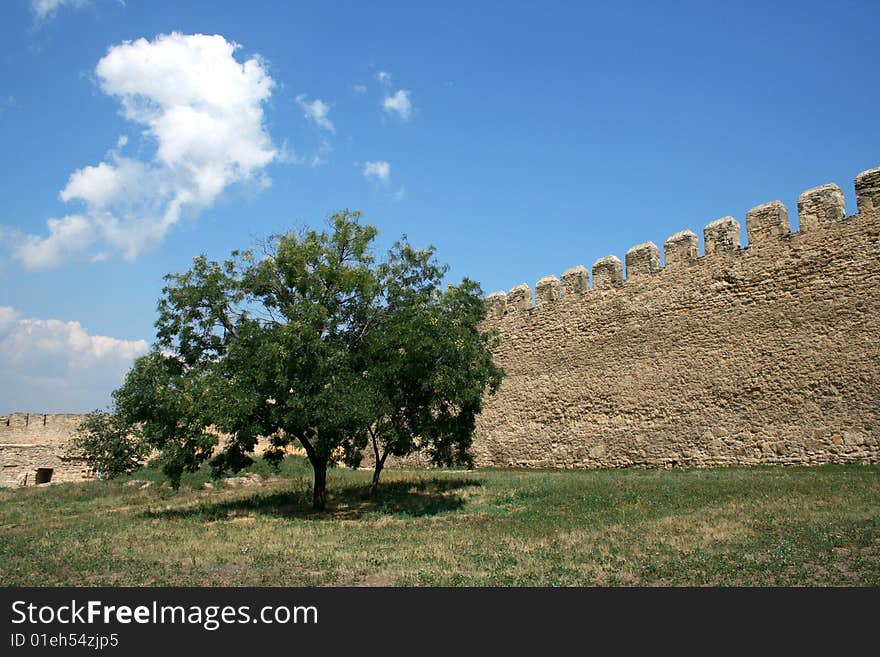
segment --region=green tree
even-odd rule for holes
[[[404,242],[395,244],[386,262],[377,269],[385,303],[375,328],[366,339],[361,353],[365,361],[363,365],[371,394],[373,416],[366,433],[373,456],[374,472],[370,492],[375,493],[388,456],[404,456],[418,450],[425,453],[435,465],[471,465],[470,448],[477,414],[481,411],[484,391],[495,392],[504,373],[494,365],[488,348],[493,336],[480,330],[479,325],[485,317],[485,305],[479,285],[468,279],[442,290],[441,281],[447,269],[434,263],[434,249],[416,250]]]
[[[141,466],[149,452],[149,447],[135,431],[116,414],[100,410],[96,410],[84,417],[77,427],[71,442],[68,456],[83,459],[101,478],[110,479],[133,471]]]
[[[377,229],[359,223],[359,212],[334,213],[326,230],[274,236],[260,252],[236,252],[222,264],[198,256],[189,272],[169,275],[159,305],[157,342],[152,352],[138,360],[115,395],[117,410],[126,422],[140,425],[146,440],[160,451],[164,470],[175,481],[185,469],[194,469],[209,458],[216,473],[248,466],[259,435],[272,437],[264,458],[276,462],[283,458],[286,445],[297,441],[305,450],[314,472],[313,507],[325,509],[327,470],[341,454],[347,463],[356,465],[369,437],[380,446],[376,481],[387,454],[403,454],[426,447],[439,464],[463,461],[479,402],[472,397],[501,380],[486,349],[487,339],[476,327],[486,313],[479,286],[467,280],[443,293],[439,285],[445,269],[433,261],[433,249],[417,250],[404,241],[395,245],[383,262],[377,263],[371,252]],[[229,436],[218,453],[216,430]]]

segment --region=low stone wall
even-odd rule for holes
[[[37,484],[37,469],[52,469],[51,482],[81,481],[93,478],[94,474],[81,460],[67,458],[68,446],[75,429],[84,416],[77,414],[51,414],[14,412],[7,416],[0,416],[0,487]]]

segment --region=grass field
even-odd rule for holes
[[[327,514],[312,513],[308,465],[289,458],[279,475],[270,476],[264,465],[254,466],[265,478],[250,487],[222,485],[203,490],[206,473],[189,474],[179,492],[162,487],[160,474],[148,469],[132,476],[154,482],[149,487],[125,486],[123,480],[0,491],[0,586],[95,586],[382,585],[505,586],[646,585],[880,585],[880,466],[844,466],[695,470],[530,471],[518,470],[437,471],[385,471],[378,499],[366,495],[370,472],[343,470],[331,471]]]

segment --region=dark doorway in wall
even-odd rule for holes
[[[39,468],[36,470],[35,483],[36,484],[46,483],[50,482],[53,474],[53,468]]]

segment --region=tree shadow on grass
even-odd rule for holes
[[[262,516],[291,519],[322,520],[357,520],[367,516],[391,516],[414,517],[433,516],[460,510],[466,502],[460,493],[466,488],[482,486],[481,482],[471,478],[438,478],[421,479],[414,481],[401,480],[381,483],[375,497],[370,496],[368,487],[362,484],[341,487],[327,491],[327,510],[321,513],[313,510],[311,487],[303,486],[290,490],[259,491],[233,499],[218,501],[204,500],[183,507],[144,512],[144,516],[151,519],[194,519],[208,522],[252,516]]]

